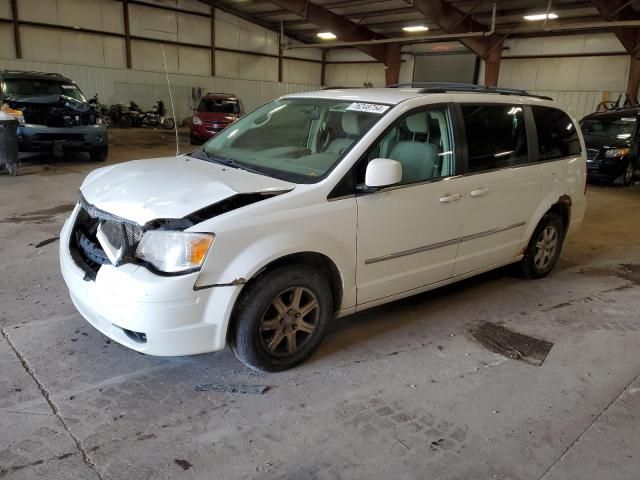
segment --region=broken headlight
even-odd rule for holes
[[[151,230],[144,234],[136,250],[136,257],[149,263],[162,272],[171,273],[180,273],[199,269],[203,264],[215,237],[213,234],[183,232],[179,231]]]

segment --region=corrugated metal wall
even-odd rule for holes
[[[0,59],[0,69],[9,69],[54,72],[60,73],[75,80],[87,97],[97,92],[102,103],[111,104],[133,100],[144,108],[150,108],[156,100],[161,99],[169,106],[169,97],[164,74],[153,72],[62,64],[5,59]],[[271,82],[259,80],[249,80],[170,74],[170,79],[173,90],[177,116],[180,121],[190,115],[192,88],[201,87],[203,92],[221,92],[234,93],[240,96],[247,110],[253,109],[269,100],[288,93],[317,90],[322,88],[318,85],[307,85]]]

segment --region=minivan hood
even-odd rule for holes
[[[265,194],[292,190],[296,184],[187,156],[179,156],[154,159],[132,161],[98,169],[89,174],[80,188],[81,193],[87,202],[101,210],[142,225],[154,219],[173,219],[182,218],[206,207],[238,194],[258,193]]]

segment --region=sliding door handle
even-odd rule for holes
[[[444,196],[439,198],[440,203],[449,203],[460,200],[463,196],[459,193],[454,193],[456,194],[448,194]]]
[[[489,187],[480,187],[476,189],[475,189],[470,192],[470,196],[473,197],[478,197],[486,195],[491,192],[491,188]]]

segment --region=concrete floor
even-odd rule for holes
[[[640,471],[640,315],[640,276],[620,264],[640,265],[640,187],[621,188],[597,186],[590,187],[588,215],[582,230],[567,243],[560,262],[551,276],[539,281],[518,280],[498,271],[452,286],[337,321],[317,354],[297,369],[276,375],[258,375],[239,364],[230,352],[172,359],[145,357],[111,342],[86,323],[72,307],[58,270],[57,241],[35,249],[36,243],[56,235],[77,197],[79,183],[96,165],[82,159],[65,160],[33,159],[24,163],[19,178],[0,175],[0,359],[0,479],[159,479],[163,478],[236,479],[507,479],[512,480],[637,479]],[[501,323],[514,330],[553,342],[549,356],[540,368],[486,351],[468,332],[484,320]],[[170,132],[113,131],[112,162],[172,153]],[[271,388],[262,395],[194,390],[201,384],[264,385]]]

